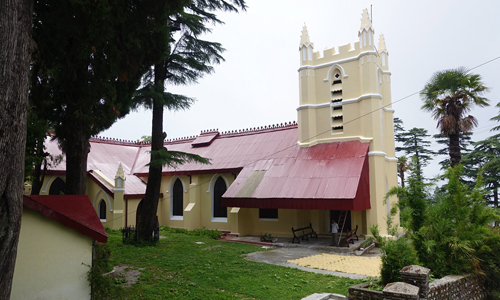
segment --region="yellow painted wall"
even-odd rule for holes
[[[92,239],[79,233],[75,230],[64,226],[55,220],[49,219],[38,212],[24,208],[22,222],[12,288],[11,300],[40,299],[90,299],[90,288],[86,276],[92,261]]]
[[[164,196],[160,201],[159,206],[158,213],[161,225],[165,225],[173,227],[181,227],[191,229],[202,228],[232,231],[231,228],[231,219],[230,208],[228,208],[228,218],[224,221],[217,221],[212,219],[212,194],[213,186],[218,177],[222,176],[225,180],[228,187],[234,182],[234,174],[225,174],[192,175],[191,179],[187,176],[171,177],[173,176],[163,176],[161,189]],[[183,181],[185,190],[184,195],[184,211],[182,220],[172,220],[170,215],[171,201],[171,188],[177,177]]]
[[[298,110],[299,146],[308,147],[321,143],[356,140],[370,143],[369,151],[370,193],[371,209],[362,213],[353,213],[353,222],[362,224],[361,233],[367,234],[370,225],[378,224],[382,235],[387,233],[386,222],[389,208],[384,202],[387,191],[397,185],[396,162],[394,145],[393,116],[394,111],[391,105],[391,74],[388,69],[388,54],[383,37],[379,37],[378,52],[375,47],[376,39],[367,10],[364,10],[358,40],[354,43],[328,49],[305,56],[303,50],[312,51],[313,46],[305,27],[302,33],[300,48],[299,87],[299,105]],[[333,126],[343,126],[343,130],[333,130]],[[388,202],[392,204],[398,201],[393,196]],[[344,117],[340,120],[332,118],[341,114]],[[340,89],[342,93],[331,93]],[[332,101],[342,98],[341,102]],[[333,76],[338,72],[339,78]],[[340,105],[341,109],[333,110]]]

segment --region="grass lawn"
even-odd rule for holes
[[[167,236],[156,246],[148,246],[138,247],[131,245],[123,245],[121,241],[121,232],[115,231],[109,231],[108,243],[112,252],[112,261],[113,265],[124,264],[130,265],[136,268],[144,268],[137,283],[129,288],[120,289],[115,299],[300,299],[314,293],[320,292],[337,293],[346,295],[348,287],[362,281],[307,272],[291,268],[244,260],[245,255],[252,252],[265,250],[258,246],[214,240],[204,236],[195,236],[182,233],[176,233],[167,228],[161,231],[160,235]]]

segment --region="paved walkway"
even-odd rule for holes
[[[231,240],[239,242],[255,244],[261,245],[265,247],[279,247],[273,250],[251,253],[245,258],[252,261],[261,262],[300,269],[306,271],[324,274],[331,274],[336,276],[353,278],[354,279],[361,279],[369,276],[350,273],[318,269],[318,267],[326,269],[341,269],[338,260],[338,255],[346,256],[344,260],[352,265],[361,264],[364,269],[370,269],[371,273],[379,271],[379,266],[375,264],[360,260],[370,257],[375,257],[380,256],[380,251],[376,248],[363,255],[363,257],[356,256],[353,251],[364,241],[362,240],[356,241],[348,247],[331,247],[331,237],[310,238],[309,241],[303,241],[299,244],[295,243],[291,243],[291,238],[278,238],[278,241],[274,243],[261,243],[259,237],[249,236],[232,238]],[[315,265],[314,261],[321,261],[323,265]],[[351,272],[356,272],[354,267]],[[330,264],[330,266],[326,266],[323,264]]]

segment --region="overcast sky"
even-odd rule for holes
[[[237,14],[219,14],[225,24],[214,28],[208,40],[220,42],[225,48],[225,62],[215,67],[215,73],[204,77],[198,84],[184,87],[168,86],[169,91],[197,98],[197,102],[188,111],[164,112],[164,130],[170,138],[198,135],[202,130],[215,129],[226,131],[268,125],[297,120],[297,110],[299,99],[298,77],[299,59],[299,44],[302,27],[305,23],[316,51],[357,41],[362,9],[372,7],[375,36],[384,35],[389,55],[389,70],[392,74],[392,97],[393,103],[420,90],[435,71],[459,67],[473,68],[500,56],[500,0],[458,1],[429,0],[411,1],[354,1],[312,0],[308,1],[284,0],[247,0],[248,10]],[[481,140],[491,135],[490,130],[495,124],[488,120],[499,113],[495,106],[500,100],[500,58],[471,71],[482,75],[483,81],[491,90],[486,96],[491,100],[492,107],[473,110],[472,114],[479,120],[479,126],[475,130],[474,141]],[[118,139],[137,140],[142,136],[151,134],[151,111],[138,111],[130,114],[99,135]],[[429,114],[420,110],[421,100],[417,94],[394,104],[395,116],[403,120],[405,129],[420,127],[427,129],[431,135],[437,133],[436,122]],[[438,174],[437,162],[440,158],[433,161],[426,171],[426,178]]]

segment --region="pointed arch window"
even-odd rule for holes
[[[49,195],[61,195],[65,194],[65,182],[59,177],[52,182],[52,183],[49,190]]]
[[[184,193],[183,185],[180,179],[178,178],[177,178],[174,183],[171,194],[171,219],[182,219],[183,215],[183,191]]]
[[[212,220],[215,221],[227,221],[227,208],[221,205],[222,195],[226,192],[227,188],[226,184],[224,180],[221,176],[219,176],[214,185],[213,191],[212,202]]]
[[[105,222],[106,220],[106,209],[107,209],[105,200],[103,199],[101,199],[99,203],[98,210],[99,213],[99,217],[102,222]]]

